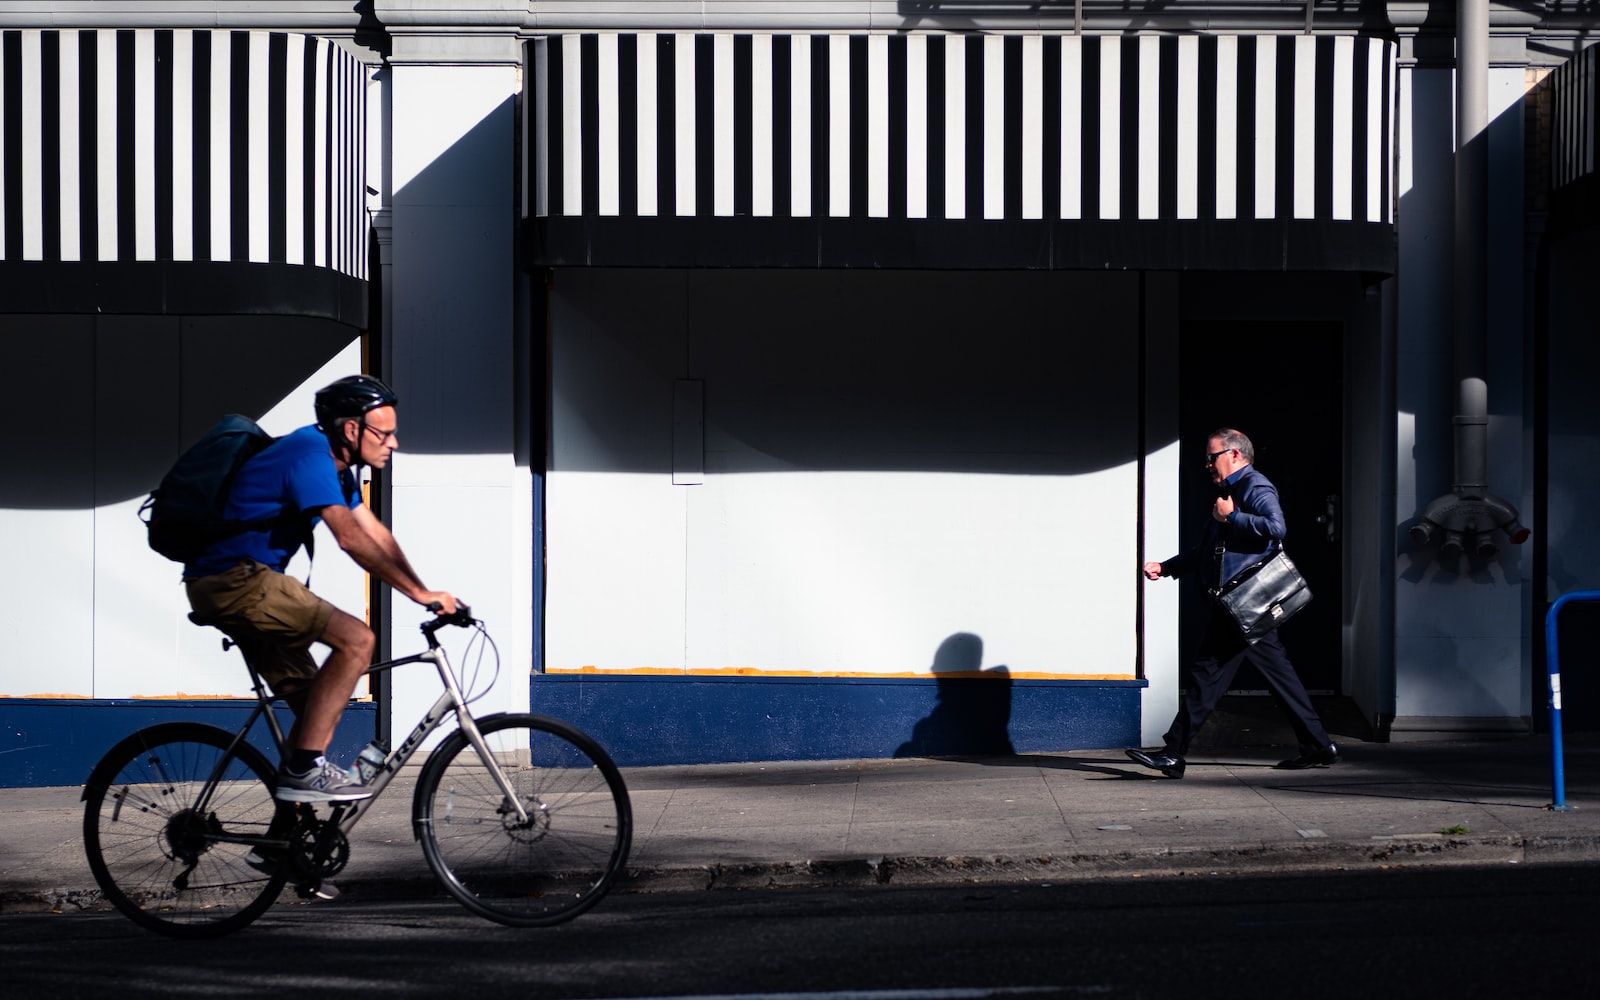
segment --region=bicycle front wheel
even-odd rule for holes
[[[446,889],[471,912],[509,926],[545,926],[572,919],[598,902],[625,865],[631,842],[631,806],[620,772],[604,751],[589,736],[557,720],[528,713],[481,718],[477,723],[494,762],[516,798],[507,798],[491,769],[462,731],[455,731],[433,752],[418,782],[415,809],[426,859]]]
[[[176,937],[216,936],[244,927],[277,900],[286,880],[282,874],[266,874],[248,865],[246,857],[265,835],[279,807],[272,794],[275,771],[260,752],[244,742],[229,751],[235,735],[201,723],[170,723],[138,731],[117,744],[97,765],[85,788],[84,842],[90,869],[108,901],[137,924]]]

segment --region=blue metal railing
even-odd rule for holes
[[[1557,622],[1558,614],[1563,607],[1573,602],[1600,602],[1600,591],[1575,591],[1563,595],[1554,602],[1547,613],[1545,628],[1549,692],[1549,709],[1553,758],[1553,801],[1549,808],[1558,811],[1568,811],[1574,808],[1565,802],[1563,744],[1561,716],[1561,695]]]

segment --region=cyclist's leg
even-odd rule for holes
[[[375,649],[375,638],[365,625],[304,590],[303,596],[316,600],[327,613],[318,637],[333,649],[320,670],[313,669],[313,676],[300,693],[304,696],[278,778],[276,794],[281,802],[337,802],[354,801],[370,797],[373,791],[352,778],[348,772],[325,758],[326,750],[358,680],[365,673]],[[302,648],[296,652],[309,658],[309,653]]]
[[[294,717],[294,721],[289,732],[285,736],[285,745],[291,747],[298,745],[300,719],[304,712],[313,674],[308,677],[297,676],[284,679],[273,685],[273,691],[291,711]]]
[[[336,661],[343,629],[330,629],[330,621],[341,613],[295,578],[256,563],[246,563],[223,574],[187,581],[188,594],[199,618],[224,630],[238,643],[247,660],[276,693],[287,698],[298,719],[288,741],[288,749],[312,748],[321,753],[331,735],[331,726],[326,734],[307,733],[307,718],[319,714],[315,704],[322,675],[308,648],[318,639],[335,646]],[[346,700],[355,683],[352,679],[345,692]],[[335,686],[344,686],[343,677],[336,678]]]
[[[371,663],[376,646],[375,636],[365,623],[334,608],[326,626],[318,638],[333,649],[307,690],[304,707],[295,728],[297,735],[291,748],[324,752],[331,740],[338,722],[357,684]]]
[[[372,793],[323,756],[357,681],[367,667],[376,644],[370,630],[309,590],[300,580],[250,562],[229,573],[188,582],[191,602],[203,619],[233,635],[253,667],[278,691],[301,693],[293,682],[305,683],[275,790],[279,801],[302,802],[351,801],[368,797]],[[320,670],[310,655],[309,645],[318,639],[333,647],[333,653]]]
[[[298,580],[247,559],[224,573],[184,581],[195,621],[217,627],[234,640],[253,669],[286,701],[298,720],[286,742],[291,749],[299,745],[298,721],[304,714],[305,690],[318,676],[318,667],[308,647],[320,637],[335,609]]]

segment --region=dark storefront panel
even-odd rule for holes
[[[1536,621],[1532,691],[1537,724],[1548,727],[1550,702],[1546,619],[1553,604],[1566,594],[1600,590],[1599,550],[1591,514],[1600,495],[1593,472],[1600,450],[1594,431],[1593,376],[1600,352],[1591,286],[1600,261],[1600,172],[1600,122],[1600,47],[1589,47],[1551,73],[1540,86],[1547,88],[1551,117],[1549,226],[1540,253],[1540,313],[1535,370],[1538,417],[1543,426],[1534,463],[1539,487],[1534,516],[1535,576],[1542,585],[1533,606]],[[1556,621],[1563,729],[1575,732],[1600,732],[1600,669],[1595,651],[1600,644],[1600,604],[1577,600],[1564,606]]]

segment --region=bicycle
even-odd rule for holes
[[[90,867],[107,901],[140,926],[176,937],[211,937],[242,929],[267,910],[292,880],[302,898],[315,896],[350,860],[349,832],[433,732],[453,717],[457,726],[426,756],[413,796],[413,829],[429,866],[448,893],[474,914],[513,927],[547,926],[572,919],[598,903],[624,868],[631,844],[631,805],[621,774],[606,752],[583,732],[559,720],[530,713],[499,713],[475,719],[467,706],[493,685],[495,677],[473,694],[478,670],[464,688],[435,633],[447,625],[474,629],[463,664],[476,646],[478,668],[489,650],[498,675],[498,654],[484,626],[464,608],[421,624],[427,650],[371,666],[368,674],[420,662],[433,662],[445,690],[402,743],[364,783],[375,790],[370,799],[329,804],[325,819],[308,803],[279,803],[273,796],[278,769],[246,737],[263,717],[281,755],[285,737],[270,694],[252,667],[250,672],[257,705],[237,732],[197,722],[163,723],[140,730],[117,743],[94,768],[85,787],[84,841]]]

